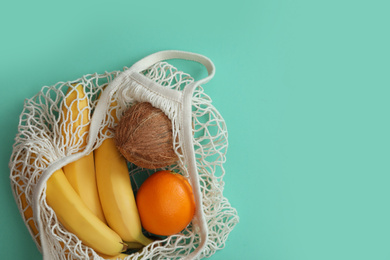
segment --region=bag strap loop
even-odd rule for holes
[[[162,51],[154,53],[142,59],[135,63],[130,69],[135,71],[140,72],[148,68],[158,62],[166,60],[176,59],[180,59],[198,62],[199,63],[205,66],[208,72],[208,76],[196,82],[198,85],[205,84],[211,79],[212,79],[215,73],[215,67],[213,63],[210,59],[205,56],[195,53],[183,51],[173,50],[165,50],[167,51]]]
[[[191,122],[192,114],[192,98],[194,90],[199,86],[208,82],[215,75],[215,67],[212,61],[208,58],[199,54],[189,52],[172,50],[162,51],[147,56],[134,64],[129,70],[130,71],[138,73],[161,61],[173,59],[183,59],[197,62],[205,66],[208,73],[207,77],[191,83],[185,87],[181,97],[182,113],[182,118],[183,150],[191,183],[193,187],[194,196],[196,200],[197,207],[196,214],[197,218],[196,221],[201,232],[200,244],[192,253],[183,259],[192,259],[199,256],[206,246],[208,238],[208,231],[205,216],[202,210],[202,195],[200,189],[199,179],[192,139],[192,126]],[[156,90],[164,92],[166,88],[162,87],[156,87]],[[172,97],[174,93],[166,95]]]
[[[137,62],[126,71],[120,74],[110,83],[102,94],[100,100],[95,109],[94,115],[92,116],[88,141],[86,148],[82,152],[71,155],[61,161],[55,162],[46,169],[43,173],[37,184],[33,193],[33,199],[34,219],[36,220],[41,236],[42,252],[44,260],[49,259],[51,251],[49,243],[43,234],[44,230],[43,224],[40,217],[40,210],[39,199],[44,189],[46,182],[55,170],[60,168],[70,162],[78,159],[90,152],[97,137],[100,125],[104,117],[106,109],[109,105],[109,101],[112,94],[119,86],[128,84],[132,80],[131,76],[134,72],[139,73],[153,65],[161,61],[175,59],[183,59],[197,62],[205,66],[208,72],[208,76],[197,81],[193,82],[186,86],[182,95],[178,93],[170,93],[177,91],[166,92],[165,95],[181,99],[183,111],[183,124],[184,144],[186,152],[185,158],[188,163],[188,169],[191,180],[194,186],[194,196],[197,198],[198,206],[202,206],[202,197],[200,192],[198,172],[197,170],[191,135],[192,131],[191,122],[191,100],[193,92],[197,86],[207,83],[215,75],[215,69],[214,65],[210,59],[202,55],[189,52],[172,50],[160,51],[145,57]],[[206,244],[208,237],[208,232],[204,214],[199,207],[198,212],[200,228],[203,234],[201,238],[200,245],[188,256],[184,259],[191,259],[200,255]],[[166,88],[159,86],[155,86],[159,91]]]

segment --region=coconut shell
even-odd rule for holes
[[[142,168],[153,169],[164,167],[172,164],[176,162],[178,158],[173,148],[172,125],[171,121],[162,110],[154,107],[148,102],[142,102],[132,106],[127,110],[119,121],[116,129],[115,130],[115,140],[117,148],[124,157],[129,161]]]

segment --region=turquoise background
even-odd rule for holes
[[[240,222],[231,233],[223,250],[217,252],[211,259],[320,260],[341,260],[390,259],[390,162],[389,84],[390,54],[390,1],[370,1],[334,0],[324,1],[302,0],[202,1],[148,1],[142,2],[120,1],[8,1],[0,4],[0,33],[1,135],[0,224],[0,259],[41,259],[41,255],[36,248],[21,219],[10,189],[8,164],[24,99],[35,95],[42,86],[75,79],[89,73],[118,70],[153,52],[168,49],[186,50],[206,55],[214,61],[217,71],[214,79],[203,87],[225,119],[229,130],[229,149],[227,157],[224,194],[239,212]]]

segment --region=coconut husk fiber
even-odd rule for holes
[[[172,127],[171,121],[162,110],[154,107],[148,102],[141,102],[132,106],[127,110],[119,121],[115,131],[115,140],[117,148],[127,160],[142,168],[153,169],[164,167],[172,164],[176,162],[178,158],[173,148]]]

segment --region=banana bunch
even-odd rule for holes
[[[46,194],[47,203],[54,211],[58,219],[66,229],[76,235],[83,243],[102,255],[111,256],[119,255],[129,248],[140,248],[154,242],[143,235],[139,216],[132,189],[126,161],[117,150],[113,139],[109,138],[104,141],[101,146],[92,153],[57,170],[47,181]],[[82,84],[70,88],[64,101],[61,116],[60,132],[63,139],[63,143],[71,146],[76,144],[81,149],[85,148],[89,129],[90,110],[89,103]]]

